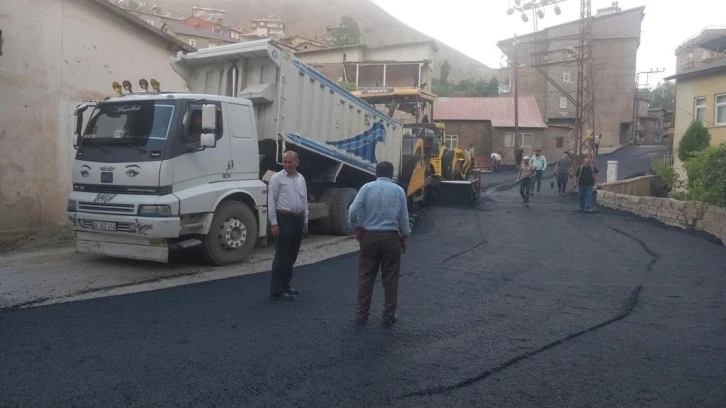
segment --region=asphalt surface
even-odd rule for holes
[[[356,255],[352,254],[297,268],[292,282],[304,293],[292,303],[273,303],[266,298],[270,275],[260,274],[148,292],[0,313],[0,406],[217,406],[242,407],[292,406],[305,407],[421,406],[572,407],[722,407],[726,398],[726,272],[726,249],[687,232],[613,212],[579,213],[572,197],[555,196],[547,186],[528,208],[521,205],[514,189],[491,193],[475,208],[430,207],[421,214],[403,262],[397,325],[387,329],[376,321],[383,305],[380,284],[376,289],[371,321],[362,327],[354,323]]]

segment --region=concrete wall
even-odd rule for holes
[[[0,147],[0,230],[14,230],[62,225],[65,221],[67,195],[71,188],[70,171],[75,151],[72,146],[75,123],[72,113],[77,104],[85,100],[93,100],[112,95],[111,82],[129,79],[135,83],[141,78],[157,77],[166,90],[185,90],[185,83],[170,69],[169,58],[175,53],[168,50],[167,43],[111,14],[99,6],[87,0],[35,0],[30,2],[0,1],[0,12],[4,41],[3,54],[0,58]]]
[[[603,190],[603,191],[632,196],[650,196],[652,193],[652,187],[653,181],[658,177],[654,176],[643,176],[630,179],[604,183],[598,185],[598,191]]]
[[[715,95],[726,94],[726,73],[720,74],[685,80],[680,78],[676,84],[676,100],[675,125],[673,145],[674,153],[674,167],[684,180],[686,175],[681,162],[678,158],[678,145],[694,118],[695,97],[706,97],[706,125],[711,135],[711,145],[717,145],[726,141],[726,126],[715,126]]]
[[[226,41],[222,41],[221,39],[210,39],[202,37],[191,36],[175,33],[171,30],[168,32],[173,35],[180,40],[186,43],[191,45],[190,39],[194,39],[195,43],[194,48],[200,49],[207,48],[211,46],[219,46],[237,43],[230,38],[230,39]]]
[[[469,145],[473,144],[475,151],[475,157],[488,158],[492,150],[492,131],[491,122],[485,121],[444,121],[447,135],[458,135],[458,148],[468,149]]]
[[[434,56],[434,51],[429,43],[417,43],[415,44],[408,44],[389,47],[375,48],[368,49],[365,53],[365,60],[372,61],[412,61],[433,60]]]
[[[656,219],[668,225],[676,226],[686,229],[693,229],[706,232],[720,239],[726,246],[726,209],[698,202],[679,201],[674,199],[627,195],[615,193],[604,190],[598,190],[597,198],[598,204],[606,207],[628,212],[642,217]]]
[[[316,51],[317,52],[301,53],[296,55],[299,59],[305,63],[312,64],[331,64],[335,63],[340,64],[344,62],[356,62],[364,60],[364,53],[361,47],[350,47],[340,49],[340,48]]]

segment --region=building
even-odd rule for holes
[[[667,112],[665,108],[657,107],[648,107],[647,117],[639,118],[643,125],[645,138],[643,143],[648,144],[662,144],[668,142],[668,123],[666,119]]]
[[[434,102],[433,117],[435,122],[443,122],[446,126],[447,138],[446,142],[449,147],[467,148],[474,144],[477,159],[487,161],[492,151],[502,155],[502,164],[514,165],[514,145],[520,145],[527,155],[532,155],[536,149],[541,149],[546,157],[552,160],[567,149],[566,140],[570,137],[571,129],[556,126],[548,127],[543,120],[534,97],[526,96],[519,98],[519,133],[515,139],[514,118],[514,99],[509,97],[451,98],[441,97]]]
[[[221,21],[213,22],[209,21],[197,16],[192,16],[182,21],[186,25],[201,30],[211,31],[229,38],[233,42],[239,42],[244,34],[243,30],[238,29],[227,26],[221,23]]]
[[[677,150],[681,139],[690,125],[695,120],[701,121],[706,127],[711,135],[711,145],[717,145],[726,141],[726,28],[706,28],[700,33],[686,41],[676,49],[677,65],[675,74],[665,80],[676,79],[676,102],[673,147],[674,165],[677,171],[683,176],[685,175]]]
[[[195,28],[184,23],[176,22],[167,22],[160,28],[165,32],[175,37],[193,47],[199,49],[230,44],[238,42],[229,36],[211,30]]]
[[[326,43],[313,39],[306,38],[298,35],[296,35],[291,38],[285,39],[284,44],[285,45],[296,52],[314,51],[322,49],[329,48],[331,47]]]
[[[97,100],[113,95],[112,82],[127,79],[137,83],[140,78],[157,78],[166,90],[185,91],[185,82],[170,68],[169,59],[180,51],[194,51],[192,47],[104,0],[35,0],[31,2],[0,2],[0,15],[4,16],[2,26],[4,43],[3,54],[0,58],[0,88],[2,92],[0,168],[0,230],[18,230],[65,225],[67,196],[71,189],[71,169],[74,156],[73,139],[75,128],[74,110],[79,103],[88,100]],[[28,16],[33,16],[33,24],[28,24]]]
[[[129,13],[145,21],[149,24],[155,27],[160,28],[167,22],[183,22],[184,19],[180,17],[174,17],[169,14],[164,14],[164,15],[153,12],[146,11],[140,10],[128,9],[124,9]]]
[[[438,51],[438,47],[434,41],[413,42],[372,47],[361,44],[297,52],[296,56],[334,81],[351,83],[357,88],[382,87],[417,87],[427,91],[431,90],[433,74],[433,64],[434,54]]]
[[[621,11],[616,5],[602,10],[592,18],[592,58],[595,114],[595,134],[602,134],[602,146],[628,144],[630,140],[635,90],[636,58],[640,42],[641,25],[644,14],[644,7]],[[513,38],[500,41],[498,45],[508,59],[508,66],[500,70],[499,80],[504,93],[512,92],[512,66],[515,59],[515,48],[518,64],[525,64],[519,71],[519,94],[534,96],[547,124],[576,127],[577,109],[575,105],[578,79],[576,59],[580,24],[578,20],[544,29],[535,34],[530,34],[519,37],[517,48]],[[574,147],[574,140],[569,143]]]
[[[251,34],[272,39],[281,42],[285,39],[285,25],[283,21],[278,18],[274,14],[267,17],[269,18],[255,19],[251,20],[252,30]]]

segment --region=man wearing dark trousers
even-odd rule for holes
[[[406,195],[403,189],[392,181],[394,169],[390,162],[379,162],[376,167],[377,180],[364,185],[358,193],[349,210],[349,221],[360,244],[357,302],[357,321],[362,324],[367,322],[373,293],[374,284],[379,268],[381,269],[385,300],[382,316],[383,323],[387,325],[393,324],[397,319],[396,312],[401,255],[407,250],[407,239],[410,233]]]
[[[535,195],[535,186],[536,188],[536,194],[539,195],[540,193],[542,178],[544,172],[547,168],[547,161],[545,157],[542,153],[540,149],[537,149],[534,156],[530,160],[530,164],[535,170],[532,188],[531,195]]]
[[[293,267],[297,258],[302,238],[308,231],[308,210],[306,182],[303,176],[296,171],[300,161],[295,151],[287,151],[283,156],[283,170],[273,175],[268,185],[268,214],[272,227],[272,235],[277,238],[275,254],[272,266],[272,275],[270,291],[271,298],[275,300],[293,300],[300,292],[290,286]]]

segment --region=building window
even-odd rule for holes
[[[197,43],[196,45],[196,40],[194,39],[189,39],[189,45],[193,47],[196,47]]]
[[[715,124],[718,126],[726,126],[726,93],[721,95],[715,95]]]
[[[216,47],[217,45],[216,43],[210,42],[208,43],[208,47]]]
[[[343,57],[343,62],[346,62],[347,57],[345,52],[344,54],[343,52],[342,59]]]
[[[532,147],[533,145],[533,134],[531,133],[521,133],[520,136],[520,146],[523,147]]]
[[[506,132],[505,134],[505,138],[504,143],[506,147],[513,147],[514,145],[514,133],[512,132]]]
[[[706,97],[699,97],[695,99],[694,120],[700,121],[705,124],[706,114]]]
[[[557,137],[556,140],[556,147],[559,148],[563,148],[564,146],[564,137]]]
[[[568,105],[568,101],[566,97],[560,97],[560,109],[567,109]]]
[[[445,139],[445,143],[447,148],[452,149],[456,149],[458,146],[458,135],[447,135]]]
[[[568,83],[572,82],[571,81],[571,74],[569,71],[565,71],[564,73],[563,71],[563,82]]]

